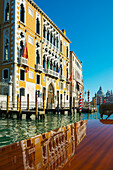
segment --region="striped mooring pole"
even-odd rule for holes
[[[90,109],[90,93],[88,89],[88,109]]]
[[[102,104],[102,97],[100,97],[100,104]]]
[[[80,91],[79,102],[79,111],[81,114],[82,110],[82,93]]]
[[[97,105],[97,94],[95,93],[94,103],[94,107],[98,106]]]
[[[36,90],[36,120],[38,117],[38,90]]]

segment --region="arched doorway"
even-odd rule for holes
[[[48,88],[48,108],[52,109],[52,108],[54,101],[54,89],[52,84],[50,84]]]

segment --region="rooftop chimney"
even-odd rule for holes
[[[63,29],[62,31],[66,37],[66,31]]]

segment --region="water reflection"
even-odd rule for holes
[[[0,160],[0,169],[7,169],[10,165],[10,169],[36,169],[40,170],[41,169],[48,170],[52,170],[59,169],[63,168],[66,163],[70,160],[75,153],[76,148],[85,137],[86,136],[87,120],[81,120],[81,121],[67,125],[45,133],[32,137],[28,139],[17,142],[4,147],[0,148],[0,156],[2,155],[1,159]],[[29,127],[29,122],[24,125]],[[23,130],[24,131],[24,127],[23,129],[21,125],[20,129],[21,131]],[[26,134],[28,132],[26,131],[25,131]],[[56,118],[54,118],[55,122]],[[14,121],[12,124],[13,125]]]
[[[38,135],[42,133],[44,133],[53,129],[59,128],[67,125],[71,123],[77,122],[81,120],[92,119],[98,119],[100,118],[100,114],[98,112],[96,113],[87,114],[83,114],[73,113],[72,115],[64,114],[66,115],[54,114],[50,114],[46,115],[45,119],[44,119],[37,121],[34,120],[34,118],[33,116],[31,120],[21,119],[23,120],[11,119],[6,119],[0,118],[0,147],[5,146],[12,143],[25,139],[29,138],[27,137],[32,137]]]

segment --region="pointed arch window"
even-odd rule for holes
[[[39,50],[36,50],[36,64],[40,64],[40,57]]]
[[[40,34],[40,21],[38,17],[36,20],[36,33]]]
[[[43,58],[43,67],[44,69],[46,65],[44,64],[46,64],[45,61],[45,55]]]
[[[20,42],[20,57],[22,57],[24,48],[24,44],[22,40]]]
[[[56,72],[58,72],[58,64],[57,62],[56,68]]]
[[[57,40],[56,38],[57,41],[56,46],[58,49],[58,42],[59,44],[58,38],[57,36]]]
[[[61,65],[61,75],[63,75],[63,70]]]
[[[50,42],[52,45],[53,37],[52,33],[51,31],[50,38]]]
[[[54,39],[53,44],[55,47],[56,43],[56,39],[54,34]]]
[[[45,39],[46,35],[46,28],[44,24],[43,31],[43,36]]]
[[[60,40],[60,52],[62,52],[62,40]]]
[[[50,62],[50,68],[52,71],[52,59]]]
[[[8,51],[9,47],[9,43],[7,38],[6,40],[5,47],[5,53],[4,60],[8,60],[9,58],[9,49]]]
[[[49,29],[47,32],[47,39],[49,42]]]
[[[24,23],[25,23],[25,12],[24,5],[22,3],[20,6],[20,21]]]
[[[68,56],[68,45],[67,47],[67,58]]]
[[[5,13],[5,21],[9,21],[9,3],[7,3]]]
[[[55,62],[54,60],[53,71],[57,70],[56,69],[56,67]]]

